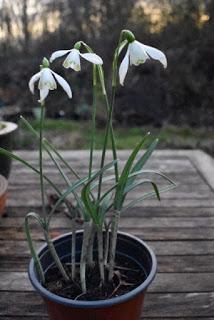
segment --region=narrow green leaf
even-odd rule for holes
[[[29,212],[25,217],[25,232],[27,240],[28,245],[31,253],[31,255],[34,261],[37,272],[41,282],[44,284],[45,282],[45,277],[41,263],[36,251],[34,247],[33,241],[31,235],[29,224],[29,218],[34,218],[40,225],[43,229],[44,230],[48,230],[46,229],[47,225],[45,219],[44,219],[37,214],[33,212]]]
[[[100,227],[100,223],[99,216],[97,210],[97,208],[93,200],[92,202],[89,195],[90,193],[90,185],[92,181],[93,181],[107,170],[113,166],[115,162],[116,161],[112,161],[112,162],[106,165],[95,174],[92,177],[85,185],[82,190],[81,194],[82,198],[84,204],[95,224],[99,227]]]
[[[101,197],[98,202],[98,204],[102,202],[103,200],[103,199],[107,198],[105,197],[109,195],[109,193],[111,193],[117,186],[117,184],[113,185],[115,186],[110,187],[110,189],[105,192]]]
[[[28,217],[33,218],[38,221],[38,222],[43,229],[46,229],[46,220],[43,218],[38,214],[34,212],[30,212],[25,216]]]
[[[142,179],[140,180],[135,183],[131,185],[127,186],[126,187],[124,190],[124,195],[125,195],[131,191],[139,186],[140,186],[144,184],[148,184],[147,183],[156,185],[152,180],[146,179]],[[158,198],[158,195],[157,196]]]
[[[133,173],[142,169],[142,168],[150,157],[155,149],[158,143],[158,139],[157,139],[153,141],[145,152],[136,163],[133,167],[131,171],[131,173]],[[130,180],[126,183],[129,185],[130,185],[134,182],[135,178],[133,176],[133,179],[128,179]]]
[[[88,176],[86,177],[85,177],[76,182],[69,187],[59,198],[53,207],[48,217],[48,225],[50,222],[50,220],[55,211],[58,207],[66,198],[69,194],[74,193],[72,192],[76,190],[76,189],[82,185],[88,180]]]
[[[149,173],[150,174],[154,174],[158,175],[166,180],[172,184],[176,186],[176,183],[170,178],[161,172],[154,170],[141,170],[130,174],[128,179],[129,179],[133,177],[137,176],[141,174]]]
[[[154,198],[152,197],[156,196],[156,192],[154,191],[155,192],[150,192],[145,194],[141,197],[132,201],[126,206],[123,208],[121,212],[123,212],[128,209],[143,201],[144,200]],[[161,188],[159,188],[159,194],[172,190],[177,186],[173,184],[173,186],[171,183],[171,185]]]
[[[103,224],[106,213],[108,212],[109,204],[111,200],[111,193],[108,193],[103,200],[99,207],[99,215],[101,223],[102,224]]]
[[[116,190],[115,199],[115,209],[119,210],[120,209],[122,205],[124,188],[125,188],[130,171],[134,161],[138,153],[142,147],[145,142],[147,138],[150,133],[147,133],[137,145],[132,152],[127,161],[122,172],[118,182],[118,186]]]

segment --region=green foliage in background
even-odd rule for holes
[[[159,128],[155,128],[148,126],[126,128],[119,127],[115,128],[115,134],[118,149],[132,149],[140,139],[144,133],[150,131],[151,135],[146,141],[145,146],[147,147],[155,137],[159,136],[159,148],[182,148],[186,149],[201,148],[214,155],[214,134],[213,130],[208,131],[206,128],[199,128],[184,127],[168,126],[170,125]],[[88,149],[90,145],[90,123],[86,122],[80,122],[75,121],[47,119],[44,127],[45,135],[52,138],[51,139],[59,149]],[[22,149],[36,149],[37,147],[34,138],[29,136],[28,132],[21,122],[20,124],[19,134],[17,144],[17,148]],[[96,139],[96,149],[100,149],[102,145],[104,137],[104,128],[102,129],[98,129],[98,133]],[[39,122],[35,120],[30,120],[33,127],[38,130],[39,126]]]

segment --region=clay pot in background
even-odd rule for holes
[[[18,126],[15,123],[11,122],[4,121],[0,121],[0,147],[10,151],[12,150],[13,142],[13,136]],[[9,177],[11,165],[11,159],[5,156],[0,154],[0,175],[2,175],[7,178]]]
[[[6,199],[7,195],[7,191],[8,183],[5,177],[1,175],[0,176],[0,216],[2,216],[4,214],[5,210]]]

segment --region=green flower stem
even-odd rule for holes
[[[88,246],[87,259],[88,265],[91,267],[93,267],[94,263],[93,256],[93,252],[94,240],[96,228],[95,225],[91,219],[90,224],[90,233]]]
[[[81,179],[79,175],[77,173],[60,154],[52,144],[45,138],[43,138],[43,147],[46,151],[51,159],[52,160],[59,171],[61,175],[65,181],[70,187],[71,183],[69,179],[62,169],[60,165],[53,155],[51,154],[50,150],[59,158],[75,176],[77,179]],[[21,115],[21,119],[25,125],[30,131],[31,133],[35,135],[35,137],[39,138],[39,136],[37,132],[36,131],[26,119],[22,116]],[[76,194],[75,191],[73,192],[76,200],[82,209],[82,207],[78,199],[78,197],[77,192]],[[68,206],[69,212],[70,210]],[[44,174],[43,177],[45,178]]]
[[[69,277],[66,272],[59,258],[55,248],[51,239],[50,238],[47,230],[44,230],[44,236],[49,249],[53,259],[56,265],[63,277],[66,282],[68,282],[70,281]]]
[[[86,269],[87,255],[88,243],[90,235],[90,222],[85,222],[84,224],[84,228],[82,246],[81,252],[80,267],[80,276],[81,288],[83,293],[86,293],[87,289],[86,284]]]
[[[64,164],[71,172],[77,179],[80,179],[80,176],[78,174],[69,164],[60,154],[56,149],[47,139],[43,139],[44,146],[45,145],[47,145],[56,155]]]
[[[103,233],[102,228],[100,231],[98,228],[97,232],[97,236],[98,250],[98,259],[100,274],[101,283],[103,284],[105,282],[104,267],[104,261],[103,244]]]
[[[114,269],[115,261],[116,249],[117,237],[118,227],[120,215],[119,211],[115,210],[114,213],[112,221],[111,234],[111,240],[109,256],[109,270],[108,281],[112,281]],[[118,45],[115,51],[112,69],[112,91],[111,104],[110,109],[113,110],[115,101],[116,88],[117,84],[118,64],[118,59],[119,55],[120,45],[122,42],[125,31],[123,30],[120,35]],[[117,178],[116,182],[118,182],[119,175],[117,171]],[[105,262],[107,262],[108,255],[106,256],[105,257]]]
[[[58,162],[51,153],[46,147],[44,147],[48,154],[51,159],[55,165],[64,180],[68,186],[69,187],[71,186],[71,182],[67,176],[63,171],[59,163]],[[73,194],[74,196],[81,209],[83,209],[81,203],[80,203],[78,195],[76,191],[74,189]],[[69,211],[71,214],[72,215],[71,209],[67,202],[65,202]]]
[[[71,172],[77,179],[80,179],[80,176],[78,174],[69,164],[60,154],[54,146],[45,138],[43,138],[43,147],[47,152],[49,151],[47,147],[49,147],[49,148],[62,162]],[[29,130],[32,134],[39,139],[39,136],[37,132],[27,120],[22,116],[20,116],[20,118],[23,122],[24,124]]]
[[[100,169],[103,169],[105,161],[105,157],[106,153],[108,139],[109,133],[111,126],[112,111],[113,111],[111,107],[109,109],[107,122],[105,134],[104,139],[102,154],[101,159]],[[98,194],[97,198],[99,201],[101,194],[102,182],[102,178],[103,174],[100,174],[99,179],[98,190]]]
[[[45,145],[49,146],[49,147],[58,157],[67,167],[67,168],[71,170],[71,172],[75,175],[78,180],[82,178],[78,175],[78,174],[68,163],[60,154],[56,149],[48,140],[44,139],[44,141]],[[95,199],[93,194],[91,193],[90,193],[92,198]],[[47,151],[47,148],[46,149]]]
[[[93,154],[95,142],[96,124],[96,100],[97,82],[97,72],[96,65],[93,65],[93,99],[92,116],[92,133],[90,149],[90,153],[89,168],[89,180],[91,177],[93,162]]]
[[[110,136],[112,144],[113,159],[115,160],[117,160],[117,154],[115,141],[112,123],[113,105],[113,99],[110,105],[109,104],[108,98],[106,94],[105,97],[105,99],[107,110],[108,115],[104,140],[102,152],[100,168],[101,170],[104,166],[106,153],[108,138],[110,132]],[[98,191],[98,195],[97,199],[99,200],[101,195],[102,182],[102,178],[103,176],[101,173],[99,177]],[[115,161],[114,165],[115,171],[115,177],[116,183],[118,180],[118,174],[119,176],[118,170],[118,166],[117,161]]]
[[[110,127],[112,145],[113,155],[114,160],[117,160],[117,158],[115,142],[111,118],[109,120],[109,125],[107,122],[107,127],[106,132],[107,136],[104,139],[104,143],[102,157],[101,164],[101,168],[103,168],[105,160],[105,156],[108,138],[109,133],[109,129]],[[107,107],[108,117],[112,117],[112,114],[111,109],[109,105],[108,98],[106,92],[106,88],[105,83],[104,74],[102,66],[100,66],[100,65],[96,67],[98,71],[100,82],[102,89],[103,94],[105,97],[106,105]],[[91,53],[93,53],[93,51],[87,44],[82,41],[81,40],[78,44],[79,46],[79,43],[84,46],[87,51]],[[102,175],[101,173],[99,182],[100,180],[98,191],[98,199],[99,199],[101,192]],[[118,171],[117,162],[115,162],[114,168],[115,166],[115,170],[116,182],[118,179]],[[122,32],[121,34],[121,40],[122,38]]]
[[[112,67],[112,93],[113,99],[114,101],[115,93],[115,89],[117,85],[117,79],[118,63],[118,59],[119,55],[120,45],[122,43],[124,32],[124,30],[122,30],[120,34],[119,41],[118,40],[118,45],[115,51],[114,56]]]
[[[32,239],[30,232],[29,223],[29,217],[28,214],[25,218],[25,231],[29,248],[31,253],[31,255],[34,261],[36,270],[40,279],[41,283],[44,284],[45,282],[45,278],[41,263],[39,258],[34,248],[33,242]]]
[[[72,280],[74,280],[76,272],[76,226],[75,221],[73,218],[71,222],[72,235],[71,254],[71,266]],[[48,141],[43,139],[42,142],[43,147],[46,151],[53,162],[59,171],[61,175],[69,187],[71,183],[69,179],[65,173],[63,171],[60,165],[49,150],[49,147],[53,152],[53,148],[52,145],[48,143]],[[29,130],[37,137],[37,133],[34,129],[26,119],[22,117],[22,120]],[[65,201],[65,203],[72,216],[72,214],[70,205]],[[76,200],[78,201],[78,196],[74,190],[74,195]],[[61,196],[62,195],[60,191],[56,192]]]
[[[42,154],[43,148],[43,133],[44,119],[45,107],[44,102],[41,102],[41,106],[40,123],[39,140],[39,156],[40,180],[41,195],[42,201],[42,206],[43,216],[45,216],[46,215],[45,200],[44,186],[43,175],[43,152]]]
[[[110,227],[106,228],[105,235],[105,244],[104,259],[104,266],[107,267],[108,263],[109,252],[109,248],[110,236],[109,228]]]
[[[114,213],[112,221],[111,234],[111,242],[109,256],[109,269],[108,280],[111,281],[112,281],[114,273],[115,258],[116,254],[116,250],[117,236],[118,228],[120,213],[119,211],[115,210]]]
[[[71,220],[72,239],[71,244],[71,266],[72,280],[76,279],[75,278],[76,272],[76,227],[75,218],[74,216]],[[47,151],[50,157],[59,171],[61,175],[69,187],[71,184],[70,180],[68,178],[64,173],[60,165],[52,155],[50,151],[48,149]],[[69,204],[65,201],[66,204],[68,209],[72,216],[72,214],[71,209]],[[74,196],[77,201],[79,200],[78,197],[77,193],[74,191],[73,192]]]
[[[76,224],[75,219],[72,219],[71,224],[72,224],[71,227],[72,234],[71,249],[71,270],[72,280],[74,280],[76,276]]]
[[[117,184],[119,177],[118,164],[116,160],[117,160],[117,151],[116,146],[114,133],[113,128],[112,120],[111,118],[110,129],[110,135],[112,147],[113,159],[114,160],[115,160],[114,168],[115,172],[115,181]],[[105,96],[107,109],[109,113],[109,104],[107,96]],[[112,112],[113,112],[114,102],[114,100],[112,100],[111,103]],[[114,97],[114,95],[111,96]]]

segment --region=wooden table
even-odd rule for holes
[[[154,154],[147,168],[158,168],[172,177],[179,185],[176,190],[163,194],[161,204],[155,199],[147,200],[141,205],[124,214],[121,220],[121,229],[127,231],[144,239],[152,246],[158,258],[158,273],[154,282],[149,290],[145,304],[144,319],[151,320],[197,320],[214,320],[214,160],[202,151],[162,150]],[[38,177],[20,164],[14,162],[10,180],[9,193],[6,216],[0,220],[0,320],[39,320],[48,319],[41,299],[34,291],[29,282],[26,271],[29,260],[29,252],[23,231],[23,216],[31,210],[40,211],[40,198]],[[72,165],[82,174],[86,173],[86,164],[88,153],[84,151],[62,152]],[[69,230],[69,222],[65,216],[57,215],[53,224],[52,235],[54,236]],[[54,167],[49,160],[45,160],[46,170],[52,179],[59,182],[59,178]],[[16,152],[35,165],[37,165],[37,153],[26,151]],[[43,241],[40,230],[33,224],[32,230],[37,248]],[[120,151],[119,156],[122,162],[127,158],[128,151]]]

